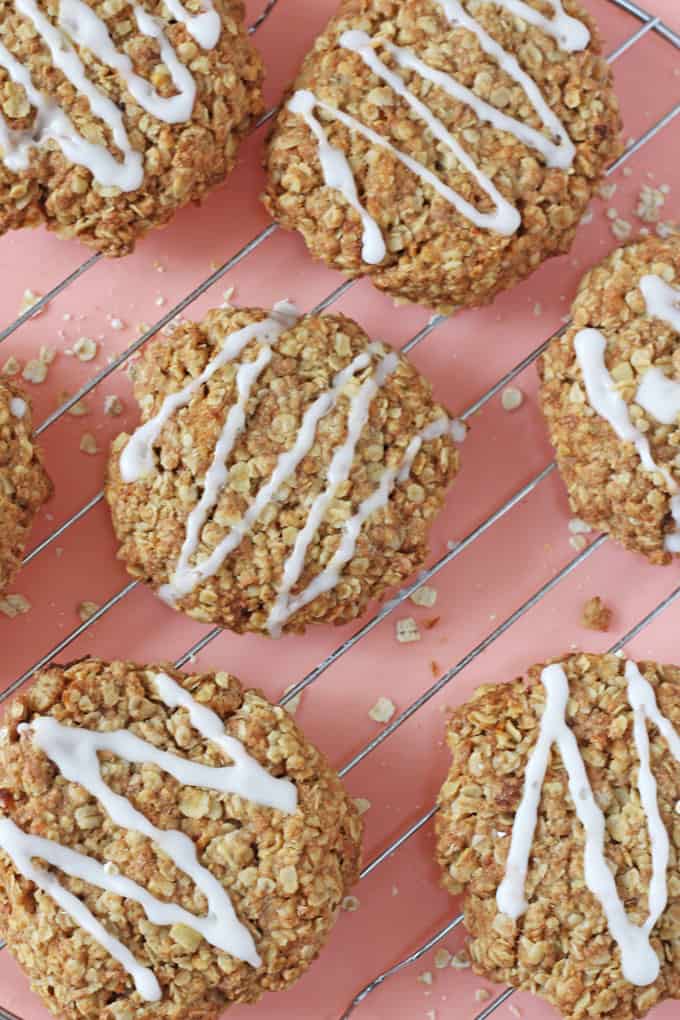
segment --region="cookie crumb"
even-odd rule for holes
[[[17,358],[12,354],[5,362],[2,369],[2,374],[6,376],[16,376],[21,370],[21,364]]]
[[[84,335],[76,340],[72,347],[72,352],[81,362],[88,362],[92,360],[97,356],[98,350],[98,342]]]
[[[581,623],[583,627],[593,630],[606,632],[609,628],[612,616],[612,611],[604,604],[599,596],[593,596],[584,603],[581,616]]]
[[[517,387],[509,386],[504,389],[501,398],[502,406],[504,410],[510,412],[519,408],[524,403],[524,396],[521,390]]]
[[[48,370],[47,363],[41,359],[31,359],[26,363],[21,376],[27,381],[36,384],[40,384],[44,382],[47,376]]]
[[[69,408],[67,413],[75,417],[85,416],[90,413],[90,407],[84,399],[78,401]],[[59,408],[68,401],[71,395],[68,391],[61,391],[58,395],[56,405]]]
[[[283,707],[291,716],[295,716],[299,708],[303,692],[301,690],[299,693],[289,700],[286,703]],[[289,693],[297,684],[297,682],[288,686],[284,691],[284,695]]]
[[[79,603],[77,610],[80,621],[85,622],[88,620],[99,611],[100,607],[97,603],[85,600]]]
[[[511,1003],[508,1007],[509,1012],[518,1020],[522,1017],[522,1014],[518,1007]]]
[[[640,191],[635,212],[639,219],[646,223],[656,223],[660,220],[661,210],[665,203],[665,193],[660,189],[654,188],[648,185],[643,185]]]
[[[17,593],[9,594],[0,599],[0,612],[7,617],[12,619],[20,615],[27,614],[32,608],[31,604],[26,597]]]
[[[568,524],[568,528],[571,534],[577,535],[578,534],[588,534],[592,532],[592,527],[584,521],[579,518],[572,518]]]
[[[121,331],[125,328],[125,324],[123,320],[117,317],[111,317],[109,320],[111,328],[115,331]]]
[[[99,451],[96,439],[91,433],[87,432],[82,435],[80,442],[80,448],[81,452],[91,455],[96,455]]]
[[[452,958],[450,952],[445,948],[439,948],[434,955],[434,965],[436,969],[443,969],[449,966]]]
[[[112,394],[110,395],[106,395],[104,399],[104,411],[107,416],[118,416],[122,414],[123,408],[123,404],[118,396]]]
[[[438,591],[433,587],[424,584],[410,595],[410,599],[414,604],[418,606],[430,608],[436,604]]]
[[[30,289],[26,289],[24,292],[19,309],[18,315],[21,315],[36,305],[41,299],[43,295]],[[33,314],[34,317],[43,313],[48,306],[44,305],[37,309]]]
[[[586,538],[581,534],[578,534],[570,536],[569,543],[573,549],[579,552],[583,551],[586,548],[587,542]]]
[[[355,896],[349,895],[344,897],[341,903],[341,909],[347,912],[354,912],[358,910],[360,905],[360,900]]]
[[[396,621],[396,637],[398,642],[403,643],[409,643],[419,641],[421,637],[417,624],[414,618],[410,617],[406,617]]]
[[[458,970],[468,969],[471,967],[471,963],[467,949],[464,948],[451,957],[450,965],[453,969]]]
[[[428,986],[432,985],[433,981],[433,976],[431,971],[426,971],[417,976],[417,981],[420,983]]]
[[[620,241],[625,241],[632,235],[632,225],[627,221],[617,216],[613,221],[611,227],[611,232],[616,239]]]
[[[354,803],[356,807],[359,814],[362,815],[366,813],[371,807],[371,803],[368,799],[361,797],[354,798]]]
[[[475,990],[475,1001],[480,1002],[484,1002],[490,998],[490,993],[485,989],[480,987]]]
[[[392,701],[388,697],[380,696],[372,708],[368,712],[369,717],[374,721],[380,723],[388,723],[396,711],[396,707]]]

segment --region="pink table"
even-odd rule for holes
[[[367,714],[378,697],[386,694],[402,712],[440,676],[454,667],[578,555],[570,543],[569,513],[560,479],[552,472],[436,576],[437,608],[427,611],[407,603],[321,674],[303,697],[297,719],[339,768],[353,759],[381,729]],[[366,817],[365,861],[370,862],[430,809],[448,763],[443,738],[446,707],[463,701],[479,683],[513,678],[532,662],[578,647],[604,651],[678,586],[679,568],[655,569],[606,542],[559,580],[516,623],[346,776],[348,790],[372,803]],[[263,184],[260,162],[264,132],[260,129],[245,145],[235,175],[199,209],[184,210],[168,229],[149,238],[124,262],[99,262],[2,344],[0,364],[11,354],[26,361],[44,344],[60,349],[44,384],[28,386],[38,423],[54,410],[63,391],[75,391],[136,338],[141,323],[152,324],[270,223],[257,198]],[[459,415],[560,326],[582,272],[615,245],[605,211],[612,207],[637,230],[643,225],[633,214],[642,184],[675,184],[680,148],[680,117],[646,146],[612,177],[618,188],[610,200],[594,202],[592,222],[582,227],[572,254],[549,264],[489,309],[465,313],[437,326],[412,354],[414,362],[435,381],[436,396]],[[355,889],[361,906],[341,916],[324,956],[292,992],[229,1016],[263,1020],[275,1012],[284,1020],[336,1020],[362,985],[426,941],[458,913],[459,905],[440,890],[432,857],[433,829],[430,821]],[[8,685],[79,626],[77,607],[84,599],[103,605],[129,583],[116,555],[106,510],[100,502],[32,561],[12,588],[30,599],[32,610],[12,621],[0,616],[3,686]],[[470,418],[471,432],[462,450],[463,468],[433,535],[432,563],[479,526],[549,465],[552,456],[536,403],[536,372],[532,364],[516,380],[527,398],[515,413],[504,412],[497,394]],[[58,491],[34,528],[34,544],[46,537],[100,491],[108,442],[118,430],[136,422],[126,374],[118,369],[88,396],[89,416],[59,418],[44,434],[47,460]],[[267,306],[284,295],[309,309],[343,282],[338,275],[310,261],[299,237],[276,231],[192,304],[189,315],[199,317],[233,286],[237,303]],[[179,657],[207,631],[167,610],[146,590],[135,589],[69,646],[66,660],[88,653],[146,661]],[[356,1019],[472,1020],[499,990],[466,971],[435,969],[432,952],[389,981],[356,1010]],[[199,656],[200,668],[227,668],[275,699],[322,661],[358,628],[322,629],[274,648],[262,639],[223,634]],[[638,137],[680,100],[678,55],[652,31],[615,64],[627,138]],[[43,294],[88,257],[84,249],[39,232],[3,238],[0,328],[14,319],[26,287]],[[333,7],[333,0],[283,0],[256,37],[268,67],[267,99],[273,105]],[[429,322],[428,310],[400,308],[361,281],[331,306],[356,317],[368,331],[399,347]],[[665,610],[626,647],[633,656],[679,662],[680,600]],[[0,1004],[26,1020],[47,1018],[6,951],[0,955]],[[589,0],[611,52],[641,25],[606,0]],[[584,632],[579,624],[581,604],[597,593],[615,610],[610,634]],[[526,994],[516,994],[496,1012],[499,1019],[547,1020],[557,1014]],[[438,618],[417,645],[395,642],[395,617]],[[87,366],[63,352],[82,334],[102,340],[98,359]],[[680,30],[678,0],[648,0],[649,8]],[[118,419],[104,415],[104,397],[113,393],[125,401],[124,415]],[[90,457],[79,450],[83,432],[95,435],[100,452]],[[455,953],[465,940],[459,927],[440,944]],[[678,1014],[678,1004],[654,1010],[653,1020],[670,1020]],[[678,218],[676,191],[669,194],[662,218]],[[416,980],[424,971],[434,975],[431,985]],[[251,20],[259,12],[260,0],[251,0]],[[123,320],[125,329],[114,331],[110,318]]]

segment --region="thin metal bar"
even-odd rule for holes
[[[248,34],[254,34],[269,17],[272,12],[277,5],[278,0],[268,0],[262,12],[251,25],[248,29]]]
[[[342,779],[398,729],[411,717],[463,671],[472,662],[506,632],[520,619],[603,545],[607,536],[601,535],[589,546],[580,553],[539,589],[485,638],[460,660],[456,666],[446,672],[429,688],[407,708],[403,711],[341,769],[337,773]]]
[[[620,651],[629,643],[639,635],[639,633],[658,617],[680,597],[680,586],[674,589],[668,596],[651,611],[635,626],[614,644],[609,652],[615,653]]]
[[[4,1008],[0,1007],[0,1020],[22,1020],[15,1014],[10,1012]]]
[[[655,17],[641,26],[637,31],[622,43],[613,51],[607,57],[608,62],[612,63],[631,48],[651,30],[657,27],[661,22],[660,17]]]
[[[505,990],[483,1010],[473,1019],[475,1020],[486,1020],[504,1003],[518,990],[513,987],[510,987]]]
[[[622,154],[610,167],[607,173],[607,177],[619,169],[621,165],[650,141],[674,119],[680,112],[680,103],[678,103],[665,115],[651,127],[625,150]]]
[[[79,511],[64,522],[53,532],[32,549],[24,558],[22,562],[22,566],[27,566],[31,561],[65,533],[71,526],[83,518],[89,511],[103,500],[104,496],[103,491],[100,491],[85,504]]]
[[[6,700],[38,671],[46,666],[75,640],[100,619],[112,608],[125,598],[131,591],[139,585],[139,581],[131,581],[122,589],[101,606],[93,615],[83,622],[45,655],[0,693],[0,705]]]
[[[102,256],[98,251],[90,257],[41,297],[29,308],[22,313],[10,324],[0,331],[0,344],[4,341],[26,322],[40,311],[52,300],[96,264]]]
[[[340,1020],[347,1020],[358,1006],[378,987],[387,979],[421,959],[426,953],[441,941],[463,922],[464,918],[461,914],[429,939],[424,945],[378,976],[360,991],[353,1000],[349,1007],[342,1015]]]
[[[659,21],[649,12],[630,0],[609,0],[621,9],[646,22],[653,20],[656,22],[655,29],[660,35],[676,47],[680,48],[680,35],[664,23]]]
[[[359,878],[363,879],[367,877],[382,863],[390,857],[415,834],[421,829],[434,817],[438,810],[437,804],[422,816],[365,867],[361,872]]]

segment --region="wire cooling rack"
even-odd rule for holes
[[[414,581],[395,596],[286,692],[279,703],[285,705],[317,681],[323,674],[406,601],[423,583],[433,578],[512,511],[556,470],[555,462],[549,463]],[[607,541],[601,535],[569,561],[499,624],[492,631],[403,710],[338,771],[342,778],[349,774],[454,679],[569,576],[575,572]],[[45,418],[35,431],[39,437],[126,363],[153,337],[280,229],[274,223],[263,229],[150,326],[134,342]],[[136,589],[139,582],[131,581],[109,598],[96,612],[48,650],[0,693],[1,705],[37,672],[60,654]],[[613,62],[653,32],[680,52],[680,35],[661,20],[630,0],[606,0],[610,4],[630,14],[639,25],[607,58]],[[386,980],[416,962],[464,922],[460,913],[429,937],[418,948],[376,976],[354,998],[339,1020],[345,1020]],[[475,417],[489,402],[538,358],[554,337],[559,336],[567,328],[564,324],[499,379],[458,416],[466,423]],[[24,312],[0,331],[1,344],[40,310],[94,267],[102,258],[96,253],[85,260]],[[433,819],[437,809],[434,804],[364,867],[360,879],[365,879],[409,842]],[[101,490],[26,554],[24,566],[33,561],[92,511],[104,498]],[[630,141],[623,155],[607,170],[610,176],[669,125],[680,113],[679,102],[636,139]],[[619,651],[680,598],[679,585],[610,648],[613,653]],[[447,316],[435,315],[400,349],[407,355],[447,321]],[[224,632],[215,627],[188,648],[176,661],[178,668],[187,664]],[[313,312],[320,313],[341,299],[357,282],[349,279],[338,286],[314,307]],[[515,991],[509,987],[478,1014],[475,1020],[487,1020]],[[275,9],[278,0],[270,0],[249,30],[255,33]],[[0,1005],[0,1020],[29,1020],[13,1013]],[[277,108],[270,109],[254,127],[260,127],[274,116]]]

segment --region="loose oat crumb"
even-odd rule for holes
[[[407,617],[396,621],[396,637],[398,642],[403,643],[407,643],[419,641],[421,637],[415,618]]]
[[[434,955],[434,965],[436,969],[443,969],[449,966],[451,961],[451,953],[445,948],[439,948]]]
[[[41,345],[39,351],[38,357],[41,362],[48,366],[52,364],[56,358],[57,352],[56,348],[45,345]]]
[[[485,989],[480,987],[475,990],[475,1000],[478,1002],[484,1002],[490,998],[490,993]]]
[[[94,339],[84,336],[82,336],[75,341],[72,348],[72,352],[81,362],[88,362],[92,360],[97,356],[98,350],[98,343]]]
[[[91,618],[95,613],[99,611],[100,607],[97,603],[90,601],[81,601],[77,608],[78,615],[81,621],[85,622]]]
[[[8,594],[4,597],[0,599],[0,612],[10,619],[26,614],[31,610],[32,606],[28,599],[24,596],[15,592],[14,594]]]
[[[78,401],[69,408],[67,413],[76,417],[85,416],[90,413],[90,408],[85,399]],[[61,391],[58,395],[56,405],[58,408],[68,401],[71,395],[68,391]]]
[[[156,306],[160,307],[164,306],[166,302],[166,298],[162,295],[158,295],[155,300],[155,302]]]
[[[21,370],[21,362],[12,354],[5,362],[2,369],[2,374],[6,376],[16,376]]]
[[[301,691],[291,699],[283,706],[288,713],[292,716],[295,716],[299,708],[303,692]],[[296,685],[296,682],[284,689],[284,694],[288,694]]]
[[[341,903],[341,909],[347,912],[354,912],[359,909],[360,903],[359,899],[355,896],[349,895],[344,897]]]
[[[543,310],[541,302],[536,302],[533,309],[533,313],[535,317],[541,317]]]
[[[468,969],[471,967],[471,963],[467,949],[464,948],[451,957],[450,966],[454,969],[459,970]]]
[[[433,984],[433,976],[431,971],[425,971],[418,975],[417,980],[420,983],[428,986]]]
[[[438,591],[433,587],[427,585],[423,585],[411,594],[410,599],[414,604],[418,606],[430,608],[436,604]]]
[[[629,177],[633,175],[633,169],[629,166],[625,166],[622,172],[624,177]]]
[[[665,194],[661,188],[654,188],[648,185],[643,185],[640,191],[638,201],[636,208],[636,214],[643,222],[650,223],[655,223],[659,221],[660,217],[660,213],[665,203]]]
[[[396,707],[389,697],[380,696],[372,708],[368,712],[369,717],[374,721],[380,723],[388,723],[396,711]]]
[[[367,799],[362,797],[354,798],[354,803],[356,807],[359,814],[362,815],[366,813],[371,807],[371,802]]]
[[[437,1014],[436,1015],[436,1010],[427,1010],[425,1014],[426,1020],[436,1020]]]
[[[617,190],[617,184],[614,182],[602,182],[597,189],[597,194],[606,201],[610,201],[613,197]]]
[[[611,228],[611,232],[616,239],[620,241],[625,241],[632,235],[632,225],[626,220],[617,217],[612,223]]]
[[[441,671],[439,663],[435,660],[431,660],[430,665],[430,669],[433,677],[438,677]]]
[[[501,399],[503,409],[508,412],[516,410],[523,404],[524,398],[522,391],[519,388],[512,386],[504,388]]]
[[[21,376],[27,381],[35,384],[39,384],[45,381],[48,371],[48,366],[43,360],[37,359],[31,359],[26,363]]]
[[[80,441],[80,451],[89,455],[93,455],[99,452],[96,439],[90,432],[83,434]]]
[[[594,217],[593,209],[588,208],[581,218],[580,223],[582,225],[586,225],[592,222]]]
[[[111,317],[109,321],[111,328],[115,331],[120,331],[125,328],[125,324],[123,320],[118,317]]]
[[[18,314],[21,315],[36,305],[43,295],[30,289],[25,289],[21,302]],[[34,312],[34,316],[42,314],[47,306],[45,305]]]
[[[518,1007],[513,1004],[509,1004],[508,1009],[511,1014],[519,1020],[522,1016],[521,1012]]]
[[[441,616],[438,616],[427,619],[424,624],[426,630],[431,630],[441,621]]]
[[[572,548],[579,552],[584,550],[587,544],[586,538],[580,534],[570,536],[569,543]]]
[[[104,397],[104,413],[110,416],[119,416],[123,410],[123,404],[118,396],[111,394]]]
[[[573,518],[569,521],[568,528],[572,534],[588,534],[592,532],[591,526],[579,518]]]
[[[599,596],[594,596],[585,602],[582,609],[581,620],[582,626],[588,629],[606,632],[609,628],[611,621],[612,613],[611,609],[604,605],[604,604]]]

